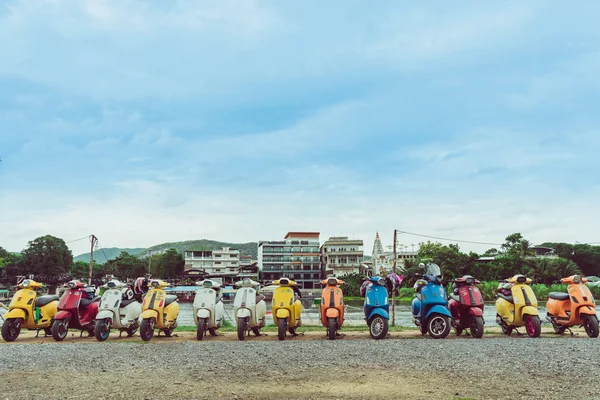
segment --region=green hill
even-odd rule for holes
[[[230,243],[204,239],[200,240],[196,240],[165,243],[152,246],[148,248],[103,248],[104,252],[99,249],[94,251],[94,258],[98,264],[106,263],[107,259],[114,259],[123,251],[143,257],[152,254],[160,253],[172,248],[176,249],[180,254],[185,251],[214,250],[224,247],[228,247],[238,249],[241,255],[250,255],[253,259],[257,259],[257,254],[258,246],[257,242],[241,243]],[[89,252],[74,257],[74,261],[84,261],[89,262],[90,254]]]
[[[142,254],[146,249],[142,248],[102,248],[94,251],[94,258],[97,263],[102,264],[111,259],[115,258],[123,251],[130,253],[128,254],[138,255]],[[84,261],[89,263],[90,257],[90,253],[88,252],[74,257],[74,262],[79,261]]]

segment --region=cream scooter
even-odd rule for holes
[[[224,308],[223,304],[221,300],[222,297],[220,292],[221,286],[218,282],[206,279],[200,282],[202,288],[197,290],[195,296],[193,304],[194,321],[197,326],[197,340],[203,340],[207,329],[212,336],[217,336],[216,330],[221,327],[223,322]]]
[[[110,333],[111,328],[119,329],[121,334],[125,331],[129,337],[133,336],[139,327],[139,318],[142,313],[142,304],[134,298],[134,293],[131,286],[117,280],[112,280],[106,283],[107,290],[104,293],[101,299],[95,325],[95,336],[98,341],[103,341],[107,339]]]
[[[260,329],[265,326],[266,307],[266,303],[263,296],[259,294],[256,289],[259,283],[249,278],[245,278],[235,284],[240,287],[237,291],[234,300],[234,315],[236,316],[238,339],[242,341],[245,339],[247,332],[251,329],[256,336],[260,336]]]

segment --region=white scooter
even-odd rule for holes
[[[194,321],[197,326],[197,340],[203,340],[207,329],[212,336],[217,336],[216,330],[222,326],[224,311],[224,306],[221,300],[222,296],[220,292],[221,286],[218,282],[206,279],[200,282],[202,288],[196,291],[193,305]]]
[[[142,304],[136,300],[131,286],[117,280],[112,280],[106,283],[107,290],[104,293],[99,304],[96,319],[94,332],[95,336],[98,341],[103,341],[107,339],[110,333],[111,328],[115,328],[120,330],[120,335],[125,331],[129,337],[134,335],[139,326],[139,318],[142,312]]]
[[[256,336],[260,336],[260,328],[265,327],[266,303],[263,296],[258,294],[256,289],[259,283],[248,278],[241,280],[235,284],[240,287],[237,291],[234,301],[234,315],[236,315],[238,339],[244,341],[247,333],[250,328]]]

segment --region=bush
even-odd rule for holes
[[[531,287],[538,301],[544,301],[548,299],[549,287],[544,284],[532,284]]]
[[[497,290],[499,283],[498,281],[485,281],[487,282],[483,282],[479,285],[478,285],[485,301],[491,301],[495,300],[496,296]]]

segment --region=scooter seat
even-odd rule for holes
[[[178,299],[176,295],[166,295],[165,299],[165,303],[164,305],[165,307],[169,305]]]
[[[568,293],[560,292],[550,292],[548,295],[549,300],[550,299],[559,300],[569,300],[569,295]]]
[[[504,295],[500,293],[498,293],[498,297],[503,299],[511,303],[514,303],[513,296],[511,295]]]
[[[135,301],[135,299],[125,299],[121,301],[120,308],[122,308],[127,307],[127,306]]]
[[[59,300],[59,296],[55,295],[45,295],[36,298],[36,306],[38,307],[42,307],[46,305],[55,300]]]

